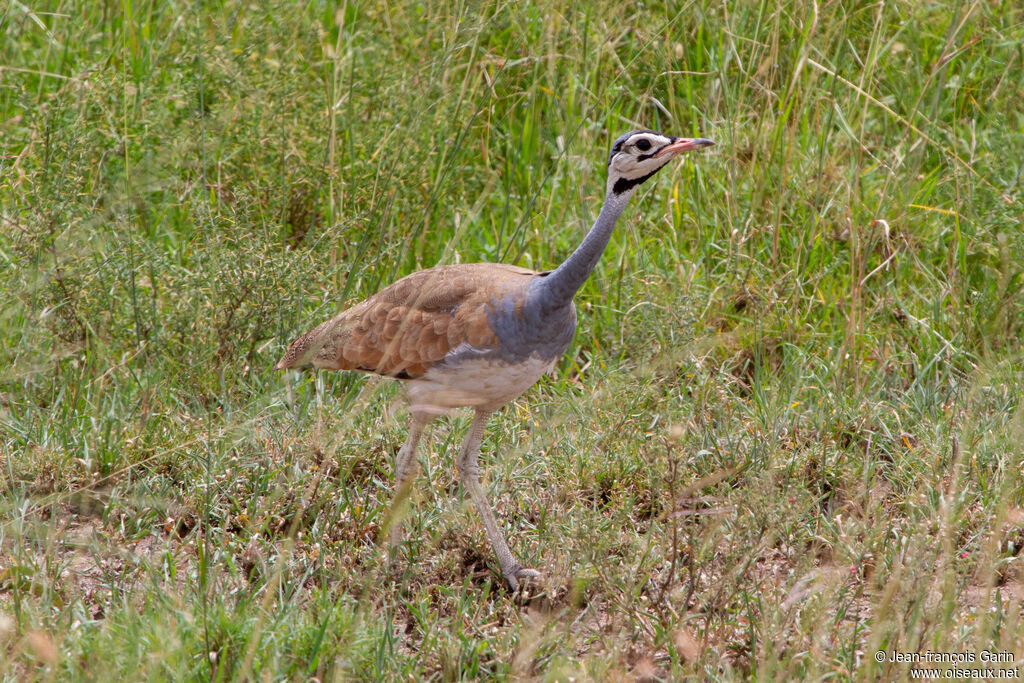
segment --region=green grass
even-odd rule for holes
[[[1017,2],[771,3],[404,3],[0,2],[0,487],[0,666],[4,680],[450,680],[909,679],[910,665],[874,662],[875,651],[1008,652],[1024,661],[1024,570],[1018,555],[1024,541],[1024,291],[1024,106],[1024,12]],[[378,538],[389,509],[392,464],[406,425],[399,388],[377,380],[325,373],[287,381],[271,367],[293,337],[399,276],[440,263],[502,261],[547,269],[568,255],[598,213],[610,141],[636,126],[716,139],[718,145],[664,171],[635,197],[595,275],[577,298],[581,324],[571,350],[552,375],[491,420],[482,456],[489,495],[520,559],[548,575],[542,590],[526,598],[507,594],[478,517],[464,498],[452,462],[467,416],[435,422],[408,517],[407,569],[392,573]]]

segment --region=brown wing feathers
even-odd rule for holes
[[[443,266],[413,273],[296,339],[276,367],[281,369],[313,366],[326,369],[359,370],[401,378],[416,378],[463,343],[482,349],[497,346],[497,339],[489,323],[488,307],[495,298],[527,286],[535,271],[499,264],[469,264],[454,266]]]

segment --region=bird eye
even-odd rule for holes
[[[646,139],[639,139],[635,144],[637,148],[641,151],[648,151],[652,146],[650,141]]]

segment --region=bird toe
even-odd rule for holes
[[[541,572],[533,569],[518,566],[513,569],[504,575],[510,586],[513,591],[518,591],[524,587],[538,582],[542,577]]]

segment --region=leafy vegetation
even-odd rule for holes
[[[763,3],[351,2],[72,2],[0,3],[0,452],[4,460],[0,525],[0,662],[5,680],[487,679],[596,680],[909,678],[911,664],[875,661],[874,652],[1010,652],[1024,659],[1022,544],[1024,242],[1021,176],[1024,160],[1024,12],[1017,2]],[[546,582],[529,595],[509,595],[451,462],[467,417],[437,421],[408,516],[407,564],[392,572],[379,537],[389,509],[392,460],[405,435],[400,389],[381,380],[326,374],[287,378],[271,369],[291,338],[401,275],[440,263],[500,261],[547,269],[566,257],[590,225],[602,200],[606,150],[619,133],[643,126],[719,142],[663,172],[635,197],[596,273],[578,298],[581,326],[569,354],[549,377],[492,420],[482,455],[489,494],[523,563],[545,570]]]

